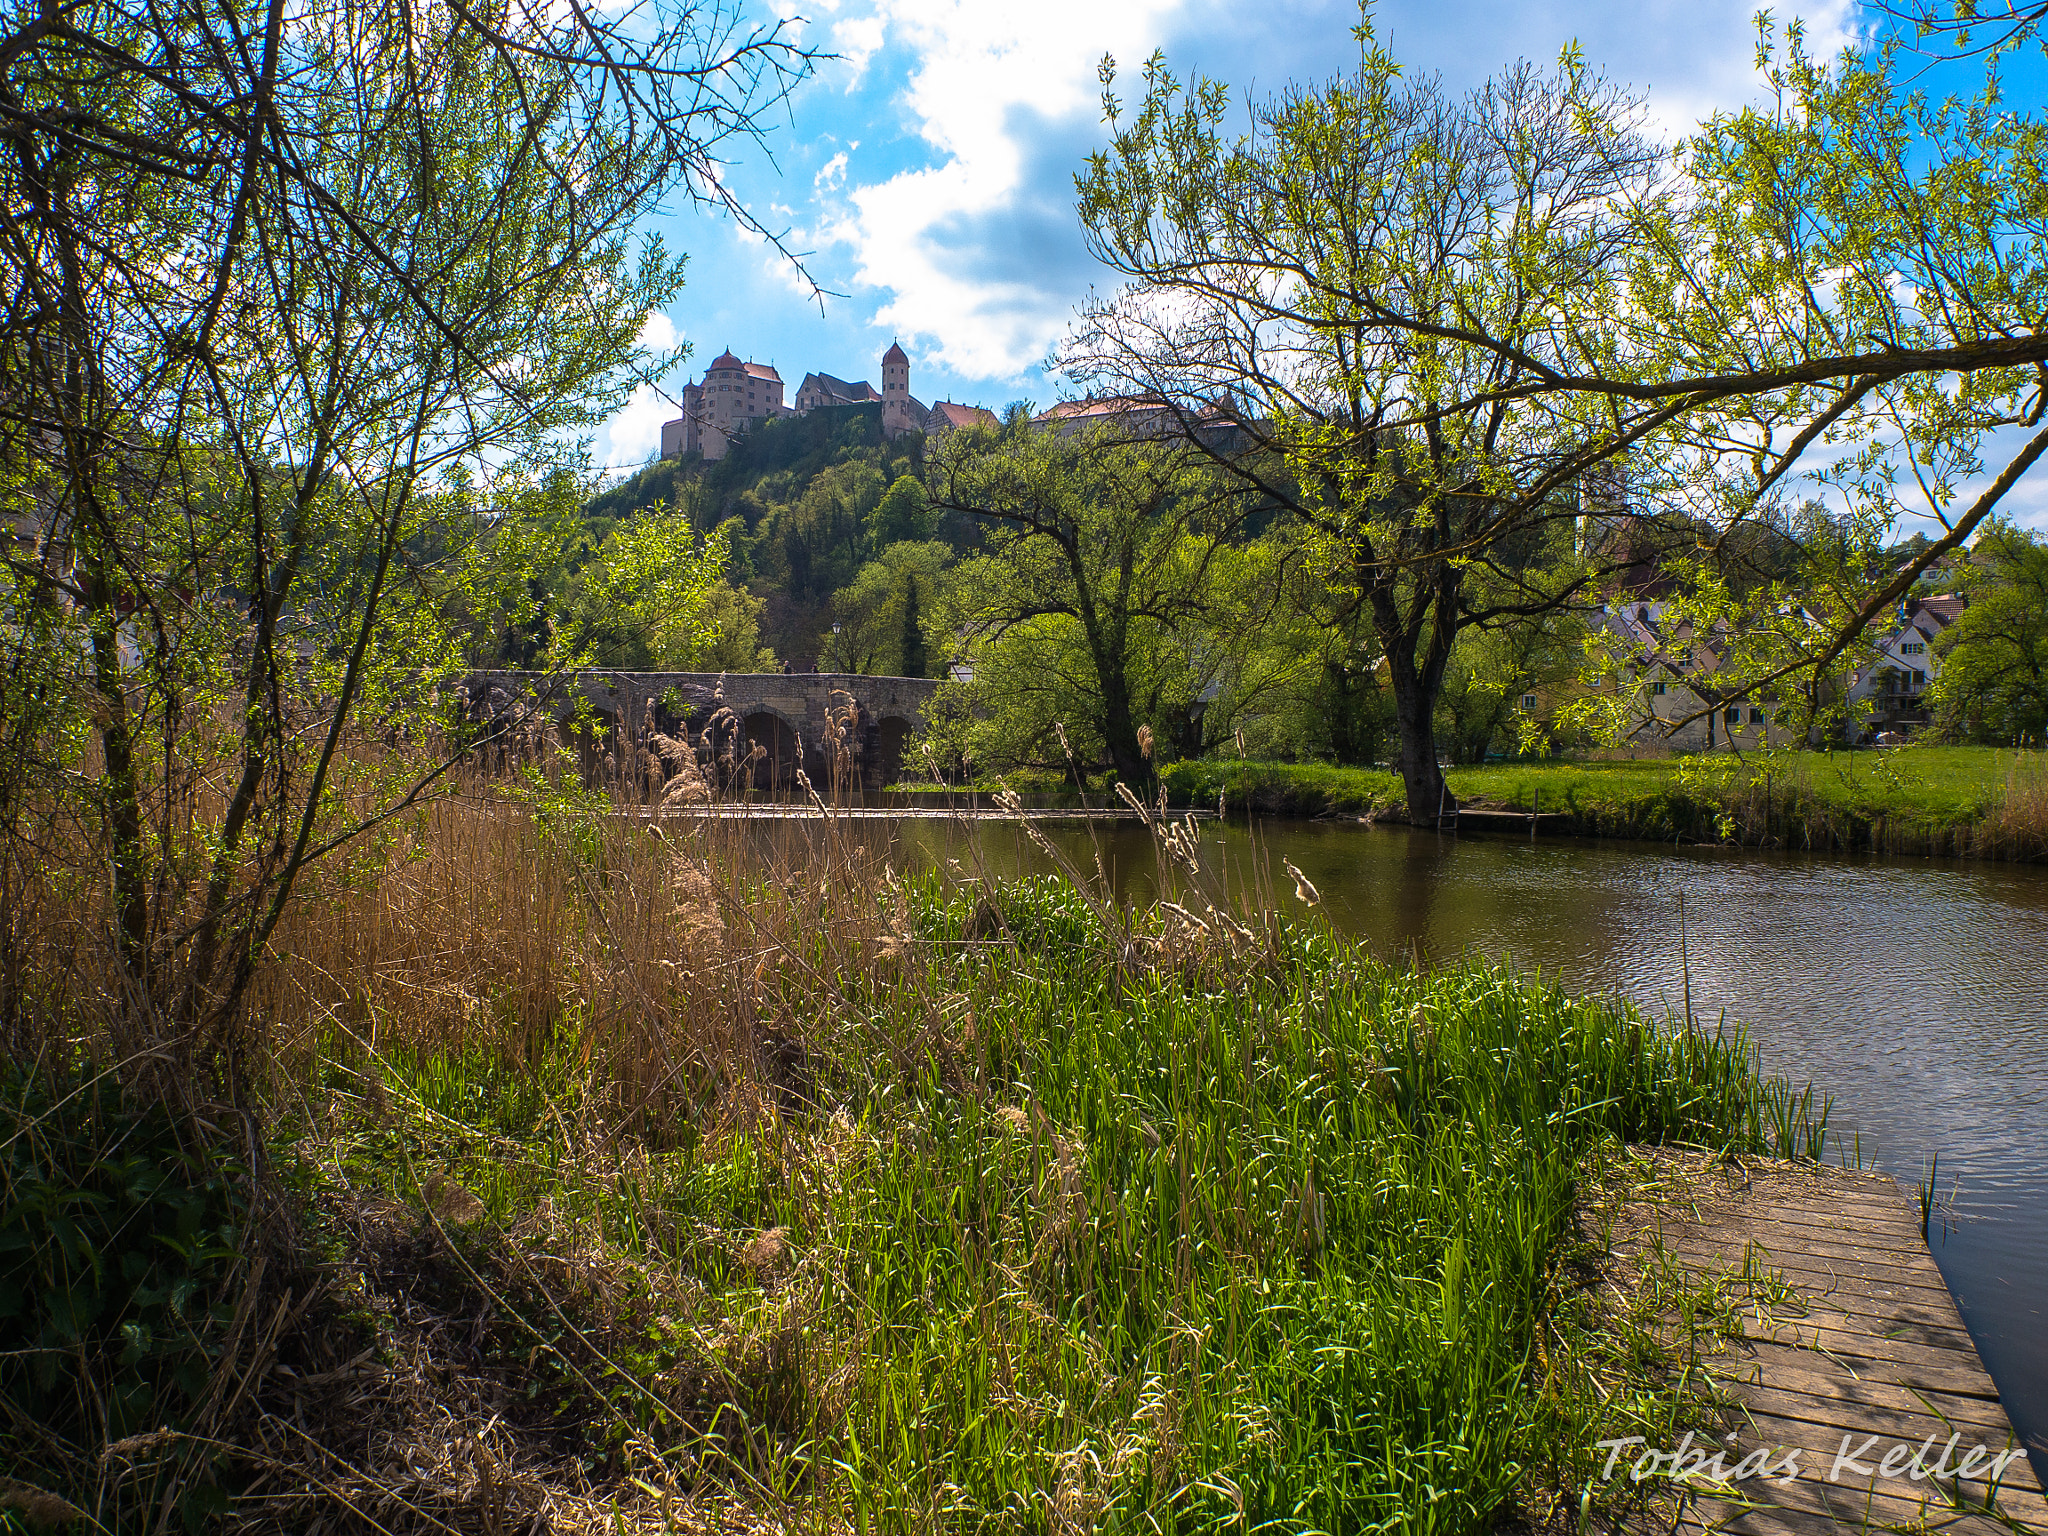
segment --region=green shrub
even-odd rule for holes
[[[0,1459],[25,1480],[85,1507],[107,1529],[127,1528],[164,1502],[163,1477],[177,1479],[172,1504],[191,1527],[224,1501],[206,1455],[175,1437],[202,1416],[216,1362],[233,1322],[235,1287],[247,1217],[241,1172],[190,1140],[162,1109],[129,1106],[108,1077],[58,1084],[11,1069],[0,1084],[0,1333],[17,1342],[0,1355]],[[107,1480],[105,1447],[164,1430],[170,1456],[148,1461],[145,1474]]]

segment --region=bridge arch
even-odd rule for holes
[[[513,712],[522,700],[551,712],[580,750],[586,776],[599,772],[621,729],[637,742],[651,703],[656,726],[674,735],[687,728],[694,739],[720,708],[731,711],[719,734],[732,727],[766,750],[749,775],[751,786],[779,793],[792,791],[799,765],[822,793],[832,788],[835,767],[848,790],[869,790],[902,776],[908,740],[921,725],[925,706],[939,684],[931,680],[848,674],[636,672],[594,669],[565,675],[491,671],[472,674],[463,686],[480,720]],[[827,720],[844,699],[848,695],[861,706],[842,753],[828,753]],[[577,729],[579,703],[595,716]]]
[[[884,714],[878,721],[878,756],[876,788],[884,788],[904,778],[907,745],[917,726],[902,714]]]
[[[749,782],[751,788],[773,794],[783,794],[796,790],[796,770],[803,765],[801,728],[780,711],[770,706],[755,704],[746,707],[741,719],[749,744],[761,746],[767,755],[753,765]]]

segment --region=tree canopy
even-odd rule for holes
[[[568,535],[583,432],[608,416],[651,365],[636,344],[646,314],[678,291],[681,260],[632,232],[641,214],[676,190],[752,221],[716,173],[721,144],[754,138],[810,59],[780,28],[753,29],[720,4],[662,6],[625,20],[518,0],[506,8],[273,0],[252,12],[209,0],[178,7],[64,0],[10,13],[0,51],[0,107],[11,127],[0,161],[0,469],[19,541],[6,567],[4,807],[10,856],[65,845],[106,870],[124,996],[209,1061],[233,1063],[238,1001],[302,867],[426,787],[337,749],[366,709],[383,733],[413,736],[446,725],[444,680],[479,639],[532,627],[536,579]]]
[[[1973,101],[1916,91],[1899,40],[1822,62],[1765,23],[1759,50],[1770,103],[1714,117],[1673,150],[1644,136],[1634,104],[1568,52],[1555,72],[1517,66],[1463,98],[1407,74],[1374,38],[1368,13],[1351,74],[1250,105],[1248,129],[1230,137],[1224,87],[1148,64],[1141,101],[1126,109],[1110,61],[1102,73],[1111,140],[1076,181],[1091,249],[1128,281],[1092,307],[1063,356],[1077,380],[1165,402],[1192,441],[1317,532],[1308,555],[1370,611],[1389,662],[1410,805],[1439,802],[1433,711],[1457,634],[1593,601],[1624,562],[1609,557],[1623,532],[1628,564],[1662,566],[1693,633],[1716,636],[1719,670],[1700,688],[1702,710],[1749,697],[1818,721],[1835,667],[1932,563],[1963,547],[2042,454],[2048,274],[2040,117],[2001,108],[1994,81]],[[1875,565],[1912,511],[1941,529],[1897,569]],[[1554,531],[1578,524],[1568,557]]]

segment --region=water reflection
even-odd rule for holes
[[[1750,1024],[1770,1070],[1813,1082],[1836,1101],[1832,1129],[1911,1192],[1938,1151],[1943,1189],[1956,1181],[1958,1222],[1933,1249],[2013,1417],[2041,1463],[2048,1448],[2048,1021],[2048,868],[1894,859],[1856,859],[1481,837],[1315,823],[1266,823],[1255,829],[1206,827],[1204,851],[1232,885],[1261,884],[1291,906],[1291,883],[1279,863],[1291,859],[1321,890],[1330,920],[1391,959],[1499,955],[1585,990],[1617,993],[1662,1016],[1682,1010],[1681,892],[1693,1011],[1705,1023],[1723,1016]],[[1100,861],[1119,900],[1144,901],[1154,892],[1157,862],[1142,829],[1063,827],[1046,831],[1083,870]],[[892,834],[904,855],[974,862],[963,832],[940,823],[898,823]],[[979,856],[999,875],[1044,869],[1048,861],[1013,826],[978,834]]]

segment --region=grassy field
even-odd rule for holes
[[[1506,1519],[1562,1534],[1618,1518],[1647,1489],[1595,1478],[1600,1437],[1667,1434],[1703,1411],[1690,1353],[1739,1297],[1611,1271],[1596,1195],[1626,1183],[1626,1144],[1677,1140],[1740,1153],[1815,1154],[1826,1112],[1757,1069],[1740,1034],[1706,1038],[1497,969],[1389,970],[1313,923],[1212,907],[1198,849],[1162,838],[1173,903],[1117,912],[1076,874],[1017,884],[891,872],[834,836],[769,851],[716,827],[657,836],[574,797],[526,808],[478,792],[425,813],[380,856],[327,877],[293,915],[258,1004],[272,1024],[256,1177],[242,1120],[215,1143],[50,1067],[94,1059],[87,999],[9,1081],[0,1222],[0,1311],[35,1349],[0,1361],[0,1463],[107,1529],[179,1528],[185,1516],[248,1529],[593,1530],[1489,1532]]]
[[[1822,849],[1939,853],[2034,859],[2048,856],[2048,763],[2039,752],[1989,748],[1917,746],[1852,752],[1779,752],[1658,759],[1511,763],[1447,770],[1449,789],[1466,805],[1563,815],[1566,829],[1588,835]],[[1406,801],[1399,778],[1388,772],[1313,764],[1195,762],[1173,764],[1162,775],[1176,804],[1212,805],[1221,791],[1228,804],[1281,815],[1400,815]]]

